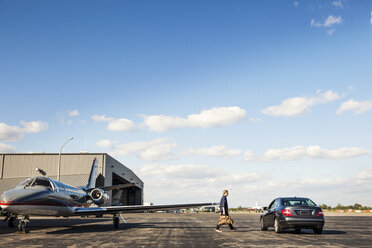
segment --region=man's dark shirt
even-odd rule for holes
[[[226,196],[222,196],[220,202],[220,211],[223,215],[223,210],[225,210],[225,214],[228,215],[228,205]]]

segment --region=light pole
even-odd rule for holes
[[[60,181],[60,172],[61,156],[61,152],[63,148],[67,143],[73,139],[73,137],[70,137],[61,147],[59,151],[59,159],[58,163],[57,176],[57,181]]]

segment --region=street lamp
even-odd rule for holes
[[[61,147],[59,151],[59,159],[58,163],[57,176],[57,181],[60,181],[60,171],[61,157],[61,153],[62,149],[67,143],[73,139],[73,137],[70,137]]]

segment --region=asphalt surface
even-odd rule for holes
[[[9,229],[6,222],[0,222],[0,247],[7,247],[199,247],[306,247],[372,247],[372,215],[344,216],[327,216],[323,234],[319,235],[313,234],[312,230],[302,230],[300,234],[290,230],[277,235],[272,228],[267,231],[261,231],[259,224],[259,215],[253,214],[231,214],[238,229],[236,232],[231,232],[228,227],[221,227],[222,233],[215,232],[215,226],[219,215],[214,213],[184,214],[160,213],[142,213],[137,214],[127,214],[123,215],[128,224],[121,223],[118,230],[113,229],[112,218],[68,218],[31,218],[29,234],[18,234],[16,227]]]

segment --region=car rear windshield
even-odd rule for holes
[[[305,198],[289,198],[285,199],[282,199],[282,204],[285,206],[316,206],[316,205],[312,200]]]

